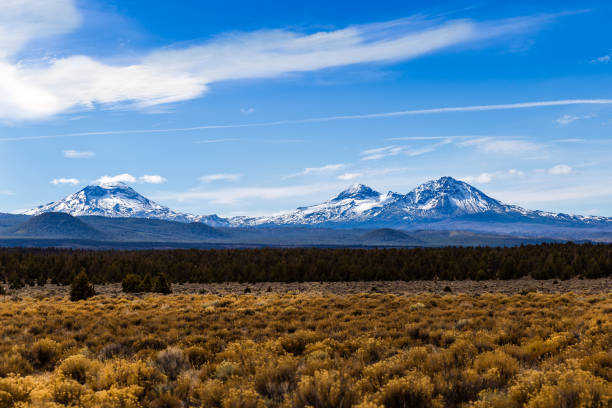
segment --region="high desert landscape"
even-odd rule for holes
[[[0,408],[612,408],[612,3],[608,0],[420,1],[315,0],[286,2],[262,0],[0,0]]]

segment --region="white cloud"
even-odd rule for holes
[[[0,195],[3,195],[10,196],[15,194],[11,191],[9,190],[0,190]]]
[[[251,107],[249,108],[241,108],[240,111],[241,113],[246,115],[254,113],[255,109]]]
[[[519,139],[501,139],[489,137],[483,137],[465,141],[458,144],[465,147],[475,147],[486,153],[492,153],[512,155],[517,155],[536,152],[541,150],[542,146],[538,144],[525,140]]]
[[[66,150],[64,150],[63,153],[64,157],[69,158],[91,158],[95,156],[95,152],[87,151]]]
[[[305,168],[304,170],[298,173],[288,175],[284,178],[292,178],[301,176],[312,175],[323,175],[332,174],[342,169],[347,166],[344,164],[330,164],[319,167]]]
[[[114,176],[104,176],[95,181],[100,184],[104,184],[125,183],[136,183],[137,179],[133,176],[131,174],[123,173],[125,174],[121,174]]]
[[[359,177],[363,176],[363,174],[361,173],[348,173],[348,172],[337,176],[337,179],[345,181],[348,181],[353,180]]]
[[[444,22],[415,18],[352,26],[342,29],[308,34],[284,29],[226,34],[199,45],[168,47],[134,58],[127,64],[107,64],[86,55],[71,55],[54,59],[15,62],[16,57],[28,42],[68,32],[78,26],[80,19],[73,0],[3,0],[0,4],[0,96],[0,116],[6,120],[23,120],[44,118],[78,108],[115,107],[127,104],[144,108],[167,103],[189,100],[204,95],[212,83],[229,80],[276,77],[287,73],[311,71],[354,64],[407,60],[452,47],[483,42],[496,38],[510,38],[514,35],[535,30],[556,17],[552,14],[479,23],[463,19]]]
[[[511,176],[523,176],[526,174],[523,171],[515,169],[511,169],[508,171],[508,175]]]
[[[139,178],[140,182],[144,183],[153,184],[161,184],[166,183],[167,179],[159,175],[144,175]]]
[[[62,185],[66,184],[75,185],[79,184],[80,182],[78,179],[74,178],[56,178],[51,181],[52,184],[57,185]]]
[[[578,120],[581,120],[588,119],[596,117],[596,115],[592,114],[585,115],[581,116],[577,116],[571,115],[566,114],[561,117],[554,120],[557,124],[562,125],[567,125],[574,122]]]
[[[564,164],[560,164],[554,166],[548,170],[548,173],[552,175],[567,175],[571,174],[573,170],[570,166]]]
[[[73,0],[1,0],[0,5],[0,60],[15,54],[31,41],[54,36],[72,31],[80,24],[81,19]]]
[[[474,183],[485,184],[490,183],[493,179],[493,175],[488,173],[481,173],[480,175],[476,176],[468,176],[461,179],[462,180],[468,183]]]
[[[220,174],[213,174],[200,177],[199,180],[205,183],[208,183],[216,181],[235,181],[239,180],[242,176],[242,174],[227,174],[224,173]]]

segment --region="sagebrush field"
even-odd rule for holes
[[[612,293],[605,291],[597,293],[449,294],[342,294],[304,292],[210,295],[99,295],[79,303],[57,296],[32,298],[24,295],[0,296],[0,407],[45,407],[68,406],[97,407],[381,407],[612,407]]]

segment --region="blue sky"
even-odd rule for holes
[[[15,212],[58,199],[88,184],[112,180],[125,181],[145,195],[174,209],[198,214],[245,215],[266,214],[323,201],[353,183],[363,183],[381,191],[407,192],[423,181],[447,175],[466,180],[497,199],[534,209],[612,216],[612,6],[608,1],[561,2],[439,2],[425,9],[422,2],[321,1],[287,2],[227,1],[223,2],[115,0],[15,0],[0,2],[0,211]]]

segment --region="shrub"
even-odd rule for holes
[[[171,380],[176,380],[176,379],[180,373],[190,368],[189,361],[181,349],[175,348],[170,348],[159,352],[156,357],[155,363],[159,370],[167,376]]]
[[[50,339],[41,339],[32,344],[25,352],[25,356],[35,369],[44,370],[48,370],[53,368],[60,358],[62,351],[61,345],[55,341]]]
[[[80,405],[81,398],[85,392],[84,386],[73,380],[65,380],[63,381],[58,381],[53,384],[51,392],[53,401],[60,404],[67,406]]]
[[[141,291],[142,286],[142,282],[139,276],[135,274],[127,274],[122,281],[122,288],[123,292],[130,293],[136,293]]]
[[[432,408],[443,407],[442,401],[440,397],[436,398],[433,397],[434,387],[429,377],[415,371],[412,371],[404,377],[390,380],[379,392],[376,400],[386,408]]]
[[[92,369],[92,362],[83,355],[74,355],[65,359],[58,367],[58,371],[63,378],[70,379],[75,381],[81,384],[85,384],[89,374]]]
[[[247,389],[248,390],[230,389],[227,395],[224,399],[222,405],[223,408],[263,408],[266,406],[257,393],[253,390]]]
[[[299,330],[286,337],[281,338],[281,344],[284,350],[296,356],[302,355],[307,345],[316,342],[321,337],[316,333],[312,331],[304,330]]]
[[[165,294],[169,294],[172,292],[170,283],[169,282],[165,274],[161,274],[158,276],[153,280],[152,291],[158,293]]]
[[[315,372],[313,376],[306,376],[301,379],[297,387],[295,394],[294,406],[300,408],[308,407],[319,408],[346,408],[351,407],[357,403],[358,396],[348,379],[337,371],[330,371],[324,370]]]
[[[544,385],[539,391],[526,405],[527,408],[546,408],[569,407],[607,408],[612,405],[612,384],[594,376],[587,372],[580,370],[573,370],[562,373],[558,373],[558,379],[555,384]]]
[[[163,393],[151,402],[150,407],[153,408],[182,408],[183,406],[181,400],[171,394],[167,393]]]
[[[192,366],[196,368],[200,368],[204,364],[208,362],[211,358],[210,354],[207,350],[202,347],[198,346],[193,346],[184,350],[186,356]]]
[[[255,388],[259,394],[274,400],[281,400],[284,394],[292,390],[296,386],[297,373],[297,360],[289,357],[283,357],[278,360],[257,371],[255,378]]]
[[[497,351],[488,352],[478,355],[474,361],[474,368],[486,381],[490,382],[491,387],[502,386],[506,384],[518,371],[519,366],[517,360],[500,350],[495,350]]]
[[[32,373],[33,369],[32,365],[20,354],[15,351],[10,351],[0,355],[0,378],[8,376],[10,374],[28,375],[28,374]]]
[[[240,370],[238,365],[232,362],[228,361],[223,361],[216,367],[215,372],[215,377],[224,381],[228,379],[233,376],[238,374]]]
[[[84,300],[89,298],[95,296],[95,291],[93,285],[90,284],[87,276],[85,271],[81,271],[74,279],[71,284],[70,297],[71,300],[74,301]]]

